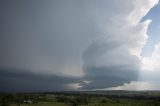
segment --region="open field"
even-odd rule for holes
[[[160,92],[158,91],[136,91],[138,92],[132,91],[82,91],[78,92],[57,92],[37,93],[1,93],[0,96],[0,106],[160,106]]]

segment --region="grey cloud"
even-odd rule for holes
[[[141,18],[142,20],[143,16],[137,16],[133,17],[133,20],[132,19],[127,20],[127,19],[132,13],[137,12],[137,8],[141,8],[141,7],[137,7],[137,5],[142,5],[142,9],[146,7],[141,4],[140,3],[144,3],[143,2],[142,0],[139,4],[136,5],[135,6],[136,1],[128,1],[127,3],[125,2],[121,8],[122,11],[117,12],[118,7],[108,12],[109,14],[111,11],[111,15],[105,14],[105,11],[101,11],[102,7],[97,7],[95,12],[93,12],[93,13],[98,21],[96,21],[98,26],[100,26],[100,30],[104,28],[103,32],[106,34],[99,35],[98,39],[95,40],[86,50],[83,55],[84,64],[83,67],[85,74],[86,81],[87,80],[91,82],[89,83],[82,83],[82,88],[87,89],[94,89],[101,88],[99,89],[121,85],[127,82],[128,83],[132,81],[137,81],[139,77],[139,75],[141,64],[140,53],[146,41],[147,37],[146,32],[147,32],[148,22],[137,23]],[[118,5],[114,1],[111,3],[113,7]],[[104,5],[107,2],[103,1],[98,4]],[[97,17],[99,17],[107,18],[105,19],[107,20],[101,19]],[[134,22],[134,21],[138,24],[133,25],[132,22]],[[148,8],[147,6],[146,12],[142,13],[145,15]],[[125,12],[126,9],[129,9],[128,12]],[[103,10],[107,11],[107,7]],[[128,7],[128,2],[131,7]],[[109,19],[114,19],[112,23],[112,20]],[[106,24],[104,24],[105,22],[106,21]],[[135,17],[136,20],[134,20]],[[94,11],[93,7],[92,8]],[[96,12],[99,11],[101,12]],[[98,13],[99,15],[96,14]],[[111,16],[113,15],[114,17]]]
[[[62,0],[61,1],[57,0],[52,1],[50,0],[45,1],[41,0],[37,0],[33,1],[31,0],[27,1],[23,0],[17,0],[15,1],[1,1],[2,6],[1,13],[2,18],[1,21],[2,22],[1,37],[0,41],[1,41],[0,47],[1,51],[0,58],[0,67],[6,68],[8,67],[25,69],[36,70],[39,74],[40,70],[46,70],[45,73],[59,73],[63,72],[65,73],[69,73],[67,70],[72,70],[72,67],[76,69],[70,73],[83,73],[78,71],[73,72],[80,69],[82,63],[81,56],[83,52],[90,43],[91,42],[94,31],[92,24],[89,19],[85,12],[84,7],[82,2],[72,0],[68,1]]]
[[[80,80],[79,78],[71,77],[62,76],[54,75],[36,74],[32,72],[28,72],[23,70],[11,69],[0,69],[0,82],[1,86],[0,88],[0,92],[34,92],[55,91],[72,90],[76,90],[74,89],[73,89],[66,85],[73,83],[77,83],[81,81]]]
[[[93,42],[92,43],[84,53],[83,56],[84,63],[83,68],[85,75],[84,79],[90,81],[90,83],[84,84],[86,83],[81,83],[82,86],[84,86],[80,89],[97,89],[97,87],[101,89],[104,88],[111,87],[115,86],[120,85],[127,82],[134,81],[138,80],[140,63],[140,59],[136,56],[135,55],[131,55],[128,49],[128,45],[126,45],[126,42],[122,42],[122,40],[116,41],[108,39],[102,37],[100,40],[100,38]]]
[[[86,73],[86,77],[85,79],[91,82],[89,83],[81,83],[83,87],[80,89],[87,89],[85,90],[92,89],[97,89],[97,87],[101,89],[104,88],[111,87],[123,84],[131,81],[139,79],[138,78],[138,70],[132,70],[126,69],[128,70],[123,69],[123,67],[119,66],[120,67],[116,66],[118,67],[89,67],[85,69]]]
[[[148,26],[142,23],[137,23],[137,21],[143,17],[144,13],[140,13],[137,17],[135,13],[139,12],[134,0],[99,0],[44,0],[0,0],[0,13],[2,17],[0,17],[1,22],[0,27],[0,67],[2,69],[21,69],[18,77],[20,80],[29,69],[33,74],[29,74],[25,80],[28,85],[33,80],[32,86],[27,87],[27,86],[17,89],[17,91],[25,89],[30,90],[37,87],[41,90],[47,88],[49,90],[54,90],[63,88],[66,83],[79,83],[79,80],[74,82],[71,76],[78,76],[78,79],[91,81],[92,82],[87,84],[81,83],[84,89],[100,88],[114,86],[137,79],[140,64],[140,60],[138,56],[131,54],[130,49],[134,49],[136,51],[140,51],[144,43],[146,29],[144,28]],[[19,86],[24,83],[15,78],[15,70],[11,70],[7,75],[13,75],[15,80],[12,81]],[[11,90],[9,87],[11,83],[7,80],[8,76],[3,74],[3,82],[7,81],[4,86],[7,89]],[[143,2],[150,4],[151,1],[142,0],[137,6],[144,6]],[[135,22],[129,18],[130,14],[136,19],[136,25],[130,25]],[[45,88],[41,86],[37,79],[45,84]],[[51,80],[58,85],[54,86],[51,86]],[[41,75],[49,75],[51,76],[47,77]],[[71,77],[72,81],[67,77]],[[105,81],[109,83],[101,83]],[[31,79],[27,79],[31,76]],[[14,90],[16,90],[15,86]]]

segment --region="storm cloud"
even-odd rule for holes
[[[112,7],[108,6],[104,7],[105,8],[97,7],[96,9],[92,5],[93,15],[94,17],[98,17],[95,19],[100,19],[100,20],[95,21],[97,22],[97,26],[102,27],[99,29],[103,29],[103,34],[100,34],[96,40],[92,42],[92,43],[84,53],[83,57],[84,61],[84,65],[83,68],[86,73],[86,79],[90,81],[90,83],[84,84],[83,82],[82,86],[82,88],[89,89],[97,89],[97,86],[102,89],[103,88],[112,87],[135,81],[139,80],[139,74],[141,70],[141,51],[145,44],[148,38],[147,32],[148,26],[151,21],[152,20],[147,20],[143,22],[141,22],[141,20],[146,14],[158,1],[144,1],[146,0],[137,1],[139,0],[123,2],[123,0],[119,4],[124,6],[120,7],[116,4],[119,3],[115,0],[116,1],[112,1]],[[101,5],[107,4],[111,4],[110,3],[109,1],[103,1]],[[107,12],[112,14],[105,14],[106,10]],[[101,19],[102,18],[101,17],[105,17],[105,19]],[[142,9],[144,11],[138,11]]]
[[[39,91],[70,90],[77,88],[84,90],[97,89],[112,87],[138,80],[140,70],[142,61],[141,51],[145,44],[148,38],[147,32],[148,26],[151,20],[147,20],[141,23],[141,20],[153,6],[157,4],[158,0],[99,0],[44,0],[0,0],[0,13],[2,17],[0,17],[1,24],[0,28],[0,69],[4,69],[0,71],[2,87],[0,90],[2,91],[5,89],[8,91],[30,91],[38,89]],[[19,69],[18,74],[15,69]],[[10,83],[9,79],[14,79]]]
[[[34,73],[27,70],[9,69],[0,69],[0,85],[1,83],[0,91],[3,92],[47,92],[58,91],[71,90],[75,90],[77,89],[76,86],[72,85],[72,83],[76,83],[80,82],[80,80],[79,78],[71,77],[61,76],[55,75],[37,74]]]

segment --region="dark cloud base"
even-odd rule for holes
[[[109,87],[113,87],[117,86],[122,85],[125,83],[128,83],[132,81],[137,81],[138,79],[138,69],[133,70],[133,69],[128,70],[127,68],[127,70],[122,68],[123,67],[108,67],[110,68],[106,67],[90,67],[83,69],[86,70],[86,76],[83,78],[89,81],[91,82],[89,83],[81,83],[82,88],[80,89],[88,89],[86,90],[97,89],[97,88],[101,89]]]
[[[78,82],[80,80],[77,78],[66,77],[55,75],[47,75],[37,74],[30,72],[20,70],[10,69],[0,69],[0,92],[39,92],[56,91],[73,90],[72,88],[68,88],[66,85],[66,84]]]

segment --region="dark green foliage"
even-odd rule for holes
[[[106,103],[107,102],[106,98],[102,98],[100,102],[102,103]]]
[[[59,95],[56,97],[58,103],[59,102],[63,102],[68,103],[66,102],[70,101],[68,97],[63,95]]]
[[[103,92],[104,93],[90,92],[69,92],[43,93],[26,93],[8,94],[0,94],[0,106],[37,106],[45,104],[50,104],[44,106],[160,106],[160,92],[150,92],[146,93],[140,92],[116,92],[118,91],[112,92],[114,91],[110,92],[108,91],[107,93]],[[24,102],[25,100],[29,100],[32,101],[32,104],[25,104]]]

